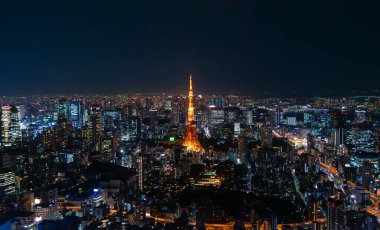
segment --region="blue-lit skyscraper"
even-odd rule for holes
[[[81,128],[83,124],[82,119],[83,118],[82,113],[81,106],[81,102],[77,100],[72,100],[69,105],[68,112],[68,119],[71,125],[77,128]]]

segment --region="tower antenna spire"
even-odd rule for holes
[[[190,71],[189,77],[190,85],[189,89],[192,90],[192,74]]]

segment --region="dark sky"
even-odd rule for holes
[[[184,0],[168,1],[155,0],[111,1],[29,1],[3,0],[0,7],[0,95],[14,95],[72,93],[90,93],[185,92],[187,87],[187,73],[192,69],[196,93],[217,92],[231,92],[249,94],[266,91],[285,95],[291,92],[344,92],[354,90],[372,91],[380,87],[380,1],[311,1],[307,0],[293,1]]]

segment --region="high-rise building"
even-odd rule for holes
[[[211,98],[210,100],[210,104],[216,107],[217,108],[223,108],[225,105],[225,99],[220,97],[216,97],[218,98]]]
[[[170,99],[168,99],[164,101],[164,110],[168,111],[172,111],[172,100]]]
[[[346,137],[347,144],[350,144],[354,146],[353,150],[357,152],[362,152],[360,151],[369,152],[373,152],[377,149],[375,149],[376,143],[378,138],[376,134],[373,130],[367,128],[355,127],[351,127],[347,132],[347,139]]]
[[[234,125],[234,137],[237,138],[241,133],[241,124],[239,122],[235,122]]]
[[[151,110],[150,109],[149,114],[150,127],[154,128],[157,124],[158,120],[158,111],[156,110]]]
[[[94,106],[90,108],[90,113],[89,126],[91,134],[91,139],[93,144],[95,144],[99,139],[102,135],[102,113],[100,107],[96,106]]]
[[[343,202],[335,197],[336,196],[333,196],[329,198],[327,206],[327,230],[340,230],[341,228],[342,216],[343,206]]]
[[[4,146],[10,146],[16,143],[21,140],[21,130],[20,115],[19,110],[18,108],[14,106],[9,106],[7,105],[2,107],[1,119],[2,141],[1,141]]]
[[[121,111],[119,110],[106,110],[104,111],[103,112],[103,124],[104,128],[109,129],[113,129],[119,126],[119,122],[121,119]]]
[[[367,161],[364,161],[362,165],[362,186],[368,189],[369,189],[372,177],[374,174],[373,164]]]
[[[140,116],[132,116],[130,119],[129,130],[129,134],[131,138],[135,139],[139,139],[141,138],[142,124],[142,120]]]
[[[276,127],[277,126],[280,124],[281,114],[279,105],[278,107],[277,105],[274,109],[270,110],[270,124],[272,127]],[[290,122],[292,122],[291,126],[292,125],[296,125],[296,120]]]
[[[245,113],[245,124],[248,125],[252,125],[252,110],[247,110]]]
[[[321,223],[317,221],[313,221],[312,226],[312,230],[321,230],[322,228],[321,224],[322,225]]]
[[[356,182],[357,172],[356,174],[356,169],[349,164],[347,164],[346,166],[345,164],[344,171],[344,178],[347,180],[351,181]]]
[[[335,128],[333,132],[334,143],[334,147],[337,148],[340,146],[345,144],[345,137],[346,139],[345,134],[345,128],[339,127],[341,128],[337,127],[339,128]]]
[[[35,212],[37,217],[38,218],[42,220],[56,220],[58,217],[58,209],[57,204],[53,203],[39,203],[41,204],[36,204],[33,208],[33,212]]]
[[[332,117],[333,133],[334,147],[337,148],[342,145],[344,145],[346,142],[346,123],[345,118],[347,115],[345,111],[341,111],[339,110],[337,111],[333,111],[332,113]]]
[[[269,229],[273,230],[277,230],[277,223],[278,225],[277,214],[276,216],[273,212],[270,217],[271,223],[271,228]]]
[[[365,122],[366,118],[366,111],[362,110],[355,110],[355,121],[357,124]]]
[[[260,133],[262,145],[266,148],[272,148],[273,140],[273,136],[272,129],[269,127],[262,126],[260,129]]]
[[[7,195],[15,193],[15,172],[10,169],[4,168],[0,170],[0,196]]]
[[[345,128],[346,126],[346,121],[347,111],[337,110],[333,111],[332,110],[331,117],[331,121],[334,128]]]
[[[56,129],[57,133],[57,140],[55,140],[59,143],[63,143],[66,147],[68,145],[68,141],[69,129],[67,119],[62,113],[58,118],[58,121]]]
[[[279,125],[281,121],[281,108],[282,107],[278,106],[276,108],[276,116],[275,121],[276,119],[276,125]]]
[[[210,119],[209,117],[210,125],[213,126],[217,126],[224,123],[225,119],[225,113],[224,109],[211,108],[210,111]]]
[[[291,117],[287,117],[287,124],[290,125],[294,126],[297,125],[297,121],[296,117],[292,116]]]
[[[185,138],[183,143],[183,147],[184,145],[188,151],[194,151],[196,152],[203,151],[203,148],[200,143],[196,132],[196,123],[194,115],[194,104],[193,97],[192,80],[192,76],[190,73],[190,77],[189,98],[188,113],[187,128]]]
[[[308,220],[313,221],[315,221],[317,219],[318,215],[319,204],[318,201],[317,201],[313,198],[308,202],[307,211],[308,209],[307,215],[308,213]]]
[[[57,108],[58,116],[60,115],[64,115],[67,119],[68,113],[68,104],[66,100],[67,99],[60,99],[58,102]]]
[[[68,112],[68,119],[71,125],[77,128],[81,128],[81,127],[83,124],[82,120],[83,118],[81,107],[81,102],[77,100],[74,100],[70,102]]]
[[[144,187],[143,182],[144,182],[143,177],[144,177],[143,174],[143,158],[142,156],[138,156],[136,160],[137,166],[137,186],[140,192],[141,191],[142,193],[143,189],[143,185]]]

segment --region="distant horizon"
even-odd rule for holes
[[[341,98],[364,97],[380,97],[380,92],[361,92],[357,94],[353,94],[352,92],[340,93],[335,93],[327,92],[321,93],[311,92],[307,95],[300,93],[294,92],[290,92],[286,94],[265,92],[257,92],[253,94],[245,93],[228,92],[222,93],[215,93],[211,92],[207,93],[197,93],[195,88],[195,96],[233,96],[247,96],[255,98]],[[47,93],[35,94],[13,95],[0,95],[0,97],[16,97],[16,98],[41,96],[42,97],[60,97],[83,96],[121,96],[183,96],[187,97],[187,92],[180,93],[164,92],[153,93],[145,92],[130,92],[108,93],[99,93],[93,92],[85,93],[73,92],[71,93]]]

